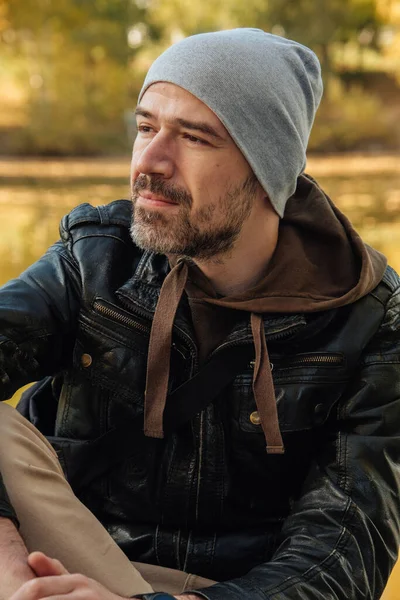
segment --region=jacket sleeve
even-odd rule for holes
[[[67,364],[71,351],[78,308],[80,283],[79,273],[73,258],[59,241],[37,262],[30,267],[18,278],[9,282],[0,289],[0,400],[5,400],[11,397],[15,391],[24,385],[55,373]],[[12,519],[18,525],[15,513],[10,503],[0,473],[0,516]]]
[[[198,595],[211,600],[328,600],[376,600],[380,598],[397,556],[400,538],[400,290],[398,286],[382,311],[384,315],[379,330],[373,337],[364,352],[356,373],[338,407],[334,426],[322,445],[305,482],[302,493],[283,527],[282,536],[283,541],[270,562],[258,566],[243,577],[196,591]]]
[[[79,295],[80,281],[77,267],[73,258],[64,247],[62,243],[58,242],[50,248],[44,256],[30,267],[18,278],[9,282],[0,289],[0,401],[10,398],[17,389],[26,384],[55,373],[67,360],[73,337],[79,304]]]

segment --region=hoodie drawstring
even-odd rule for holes
[[[253,375],[253,390],[254,396],[266,442],[266,447],[267,453],[276,454],[280,454],[284,453],[284,447],[279,425],[278,415],[270,362],[267,349],[263,320],[261,315],[256,313],[251,313],[251,326],[255,350],[255,363]]]
[[[153,321],[150,335],[147,368],[144,413],[144,432],[147,437],[164,438],[163,425],[163,416],[168,390],[173,322],[175,318],[176,311],[188,278],[188,265],[183,261],[179,261],[166,277],[162,286]]]
[[[167,276],[162,286],[153,321],[150,335],[147,367],[144,414],[144,432],[146,436],[156,438],[164,438],[163,417],[168,391],[173,323],[179,303],[187,282],[189,271],[188,264],[184,261],[180,260]],[[262,315],[251,312],[251,326],[255,350],[255,363],[253,379],[253,389],[255,401],[266,441],[266,449],[268,453],[280,454],[284,452],[284,448],[279,426],[276,402],[269,358],[266,343]]]

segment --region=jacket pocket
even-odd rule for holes
[[[337,402],[341,396],[347,382],[345,363],[343,356],[338,353],[311,353],[309,354],[300,354],[282,359],[271,357],[271,362],[273,366],[273,375],[280,428],[282,432],[297,432],[309,430],[323,425],[327,420]],[[239,426],[241,430],[250,433],[262,433],[261,425],[257,417],[258,413],[252,390],[252,379],[251,364],[249,371],[241,376],[235,384],[240,386],[241,394],[239,416]]]

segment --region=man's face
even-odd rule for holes
[[[255,203],[260,203],[265,195],[245,159],[220,121],[208,107],[190,93],[171,83],[157,83],[148,87],[136,111],[138,132],[133,149],[131,173],[131,187],[134,215],[131,232],[134,241],[139,246],[159,253],[181,255],[201,259],[213,258],[232,249],[241,234],[243,225],[252,213]]]

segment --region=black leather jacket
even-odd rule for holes
[[[379,598],[395,560],[399,543],[400,423],[400,281],[389,267],[377,289],[352,305],[311,315],[265,315],[265,330],[273,371],[280,423],[286,450],[284,455],[267,455],[264,436],[253,414],[256,410],[252,393],[252,363],[200,414],[161,441],[143,436],[143,402],[149,329],[162,282],[169,268],[165,257],[140,252],[130,241],[131,203],[119,200],[105,207],[80,206],[62,221],[61,240],[19,278],[2,287],[0,294],[0,393],[4,400],[26,382],[52,376],[52,393],[58,404],[54,434],[72,447],[81,440],[93,440],[113,428],[130,426],[129,449],[108,472],[100,474],[78,493],[131,559],[181,569],[222,581],[201,593],[208,599],[341,600]],[[173,390],[197,371],[197,354],[187,301],[183,298],[175,321],[169,390]],[[242,321],[218,350],[227,360],[238,345],[248,348],[253,343],[248,320]],[[4,496],[0,514],[11,515]]]

